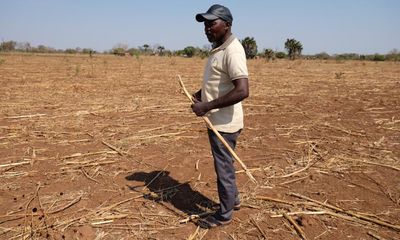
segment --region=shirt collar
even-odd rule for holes
[[[217,51],[226,49],[233,41],[236,37],[232,34],[231,35],[223,44],[218,47],[211,50],[210,53],[213,53]]]

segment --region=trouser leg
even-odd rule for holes
[[[239,196],[237,186],[236,187],[235,169],[233,164],[234,160],[232,156],[226,148],[214,133],[210,130],[208,130],[209,139],[214,160],[214,165],[217,177],[217,182],[218,192],[220,203],[220,207],[219,214],[225,219],[231,219],[234,207],[235,204],[239,204]],[[240,131],[233,133],[220,133],[233,150],[236,145],[236,140],[240,133]]]

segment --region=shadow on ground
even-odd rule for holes
[[[192,189],[188,182],[182,183],[169,176],[170,172],[166,171],[154,171],[150,172],[137,172],[125,177],[129,181],[137,181],[145,183],[139,186],[128,186],[132,191],[143,192],[144,185],[152,192],[144,196],[147,199],[161,203],[169,202],[177,209],[188,215],[201,213],[207,210],[211,210],[216,204],[215,202],[198,192]]]

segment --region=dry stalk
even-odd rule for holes
[[[144,186],[143,185],[142,192],[145,188],[149,188],[147,187],[152,183],[163,173],[164,173],[164,172],[167,168],[169,164],[169,161],[165,167],[164,167],[162,171],[159,171],[159,172],[149,183]]]
[[[101,142],[105,145],[109,147],[111,149],[115,151],[120,155],[123,156],[121,155],[125,155],[124,154],[121,150],[110,144],[102,140]]]
[[[264,196],[256,196],[255,198],[259,200],[271,201],[272,202],[281,203],[293,206],[297,205],[297,203],[287,201],[273,198]]]
[[[325,211],[301,211],[297,212],[291,212],[285,213],[290,216],[297,215],[323,215],[328,213]],[[269,216],[272,218],[284,217],[283,214],[276,214],[274,215]]]
[[[82,197],[82,195],[79,196],[68,204],[62,207],[49,212],[45,212],[48,214],[54,214],[62,211],[66,209],[67,209],[80,201]]]
[[[367,234],[378,240],[387,240],[385,238],[381,237],[378,235],[370,231],[368,231]]]
[[[200,226],[198,226],[195,231],[195,232],[190,235],[187,240],[194,240],[196,236],[198,236],[200,228]]]
[[[24,224],[22,234],[23,237],[25,234],[26,226],[27,222],[27,218],[28,208],[31,202],[37,197],[38,197],[38,193],[41,187],[42,187],[39,181],[37,188],[35,192],[26,205],[25,209]]]
[[[334,210],[343,214],[345,214],[354,218],[360,219],[368,222],[376,224],[382,226],[398,231],[400,231],[400,226],[389,223],[379,220],[368,217],[356,212],[348,211],[345,210],[329,204],[324,203],[296,193],[290,193],[289,195],[297,197],[317,204]]]
[[[400,171],[400,167],[399,169],[398,167],[385,164],[377,163],[365,160],[362,160],[350,158],[346,157],[347,158],[343,158],[341,159],[355,161],[357,162],[373,165],[384,167],[388,168],[393,170]]]
[[[25,162],[12,163],[8,164],[4,164],[0,165],[0,168],[4,168],[17,166],[29,164],[32,162],[28,161],[23,161]]]
[[[83,157],[97,155],[106,154],[110,154],[110,153],[112,154],[116,152],[106,151],[98,151],[100,152],[84,153],[85,154],[81,153],[75,153],[71,155],[62,157],[62,159],[70,159],[72,158]]]
[[[306,240],[307,240],[307,239],[304,232],[303,231],[293,219],[285,212],[282,213],[284,218],[288,220],[289,222],[294,228],[296,232],[299,236],[301,239]]]
[[[81,170],[85,177],[89,178],[88,179],[97,183],[100,184],[100,182],[90,176],[89,175],[82,166],[81,169]]]
[[[299,181],[303,180],[308,178],[310,176],[306,175],[308,176],[302,177],[288,181],[278,184],[280,185],[284,185],[293,183]]]
[[[138,136],[128,137],[127,139],[141,140],[145,140],[155,138],[163,137],[167,137],[179,135],[183,133],[186,133],[186,131],[181,131],[177,132],[167,133],[162,134],[146,136]]]
[[[239,163],[245,172],[248,177],[249,177],[251,181],[257,184],[258,184],[257,180],[256,180],[243,162],[237,155],[230,146],[220,134],[216,128],[215,130],[215,128],[206,116],[202,116],[202,117],[206,124],[214,133],[227,149],[230,153]],[[180,85],[185,94],[189,100],[192,104],[194,103],[193,100],[191,96],[185,87],[179,74],[178,76]]]
[[[39,117],[47,115],[45,114],[32,114],[28,115],[24,115],[16,116],[5,117],[5,119],[17,119],[26,118]]]
[[[192,220],[201,218],[208,215],[215,213],[213,212],[206,212],[202,213],[193,215],[191,215],[188,217],[179,221],[179,223],[184,224],[182,223],[186,223]]]
[[[258,168],[249,168],[246,170],[251,171],[265,171],[269,169],[271,167],[266,167],[264,168],[260,167]],[[236,173],[243,173],[246,171],[244,170],[240,170],[236,171]]]
[[[333,126],[328,123],[326,123],[322,126],[333,128],[332,129],[342,132],[343,132],[350,135],[355,136],[360,136],[364,137],[365,135],[366,134],[353,132],[351,130],[347,130],[339,127]]]
[[[250,221],[251,221],[254,226],[255,224],[256,229],[257,228],[264,238],[265,239],[267,239],[267,237],[265,233],[259,225],[254,219],[255,218],[250,217]]]

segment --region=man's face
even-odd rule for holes
[[[227,22],[224,21],[220,19],[215,19],[217,20],[206,20],[204,23],[205,29],[205,33],[210,43],[218,42],[221,42],[225,35],[229,27]]]

